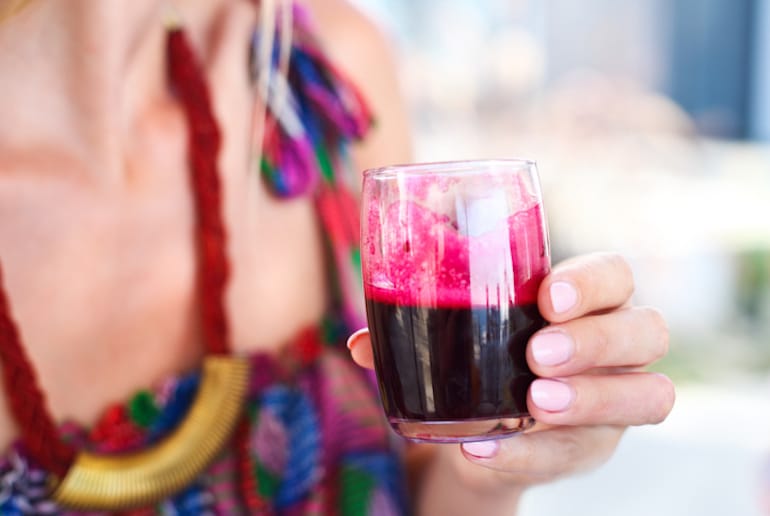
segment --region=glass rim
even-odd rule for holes
[[[467,159],[397,164],[367,169],[363,171],[364,178],[386,178],[400,175],[415,176],[433,172],[434,173],[450,175],[480,171],[494,165],[524,168],[529,170],[537,168],[537,161],[523,158],[482,158],[480,159]]]

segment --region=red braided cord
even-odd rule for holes
[[[238,482],[242,499],[250,515],[255,516],[272,516],[274,512],[271,507],[268,501],[259,494],[259,484],[256,475],[256,466],[252,460],[250,455],[249,424],[248,418],[244,415],[236,431],[235,440],[236,444],[237,468]]]
[[[212,354],[229,354],[228,329],[224,305],[224,294],[229,272],[229,266],[226,255],[226,235],[222,217],[221,187],[217,164],[221,140],[220,132],[212,110],[207,85],[186,37],[182,29],[175,29],[169,32],[168,42],[169,68],[172,85],[182,102],[188,124],[192,183],[196,206],[196,229],[198,252],[198,273],[199,291],[202,314],[202,325],[207,351]]]
[[[15,418],[20,430],[24,444],[31,457],[48,470],[60,477],[65,474],[75,458],[76,450],[60,439],[55,423],[47,410],[45,397],[39,386],[32,366],[22,346],[19,333],[11,317],[8,303],[2,283],[2,272],[0,269],[0,364],[2,368],[5,392],[8,397],[11,411]]]
[[[202,325],[208,354],[225,354],[229,352],[227,320],[224,309],[224,292],[229,274],[229,267],[226,255],[226,237],[221,212],[221,187],[218,174],[217,162],[221,139],[220,132],[212,111],[207,87],[184,33],[179,29],[170,31],[168,41],[169,67],[172,82],[182,102],[188,124],[191,176],[197,216],[195,229],[198,249],[198,278],[202,317]],[[19,333],[12,318],[2,282],[2,274],[0,269],[0,364],[2,368],[5,391],[8,395],[11,411],[19,426],[23,442],[29,454],[47,470],[61,477],[66,474],[76,455],[76,450],[61,439],[53,419],[47,409],[45,397],[38,384],[34,370],[22,346]]]

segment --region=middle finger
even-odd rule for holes
[[[597,368],[630,367],[644,366],[664,356],[668,349],[668,330],[664,319],[658,311],[650,308],[639,307],[622,309],[601,315],[589,316],[563,323],[549,326],[535,334],[530,340],[526,353],[529,366],[536,375],[543,377],[569,376]]]

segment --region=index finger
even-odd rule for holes
[[[608,253],[594,253],[570,259],[556,266],[540,285],[538,293],[538,306],[543,317],[550,322],[562,322],[591,313],[618,308],[628,302],[634,290],[633,274],[627,261],[621,255]]]

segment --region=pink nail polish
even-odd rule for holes
[[[550,412],[561,412],[567,409],[572,404],[575,395],[573,389],[568,384],[559,381],[543,379],[537,379],[532,384],[530,388],[530,394],[533,402],[541,409]]]
[[[534,360],[539,364],[545,366],[554,366],[562,364],[568,361],[572,356],[574,352],[574,344],[570,336],[561,331],[548,331],[534,336],[530,344]]]
[[[346,345],[349,350],[351,350],[354,344],[358,337],[367,332],[368,332],[368,328],[361,328],[349,336],[347,340]]]
[[[500,445],[498,441],[494,440],[486,440],[488,441],[467,442],[463,443],[462,447],[465,452],[470,455],[477,458],[486,459],[494,457],[498,452]]]
[[[557,313],[565,313],[574,307],[577,303],[578,293],[574,286],[567,282],[563,281],[556,281],[550,287],[550,294],[553,310]]]

